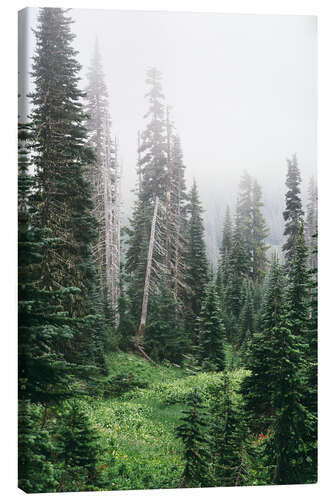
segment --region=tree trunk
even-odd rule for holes
[[[148,252],[146,268],[146,272],[144,289],[142,305],[141,318],[138,333],[139,338],[142,342],[144,334],[144,329],[146,324],[148,301],[149,295],[150,279],[152,264],[152,260],[155,238],[155,231],[157,216],[159,199],[157,195],[155,199],[154,211],[152,221],[150,238]]]

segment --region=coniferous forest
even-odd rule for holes
[[[122,171],[99,43],[92,47],[86,87],[82,87],[70,13],[59,8],[41,8],[39,12],[31,74],[32,90],[26,97],[32,107],[27,119],[18,118],[18,316],[19,320],[18,381],[18,486],[27,493],[316,483],[317,470],[317,185],[312,176],[305,204],[301,196],[302,167],[296,154],[288,158],[285,166],[284,208],[281,214],[285,230],[280,253],[270,250],[268,240],[270,230],[264,215],[263,189],[258,179],[244,168],[232,206],[225,206],[217,266],[209,260],[205,236],[204,211],[198,182],[188,183],[181,138],[163,90],[163,76],[156,66],[146,70],[145,114],[137,138],[137,154],[135,198],[128,221],[122,217],[121,184]]]

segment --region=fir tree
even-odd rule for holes
[[[142,189],[140,193],[140,199],[152,206],[156,195],[163,200],[165,195],[167,182],[167,149],[164,108],[164,96],[162,92],[161,79],[161,73],[155,68],[150,68],[147,72],[146,82],[150,89],[146,95],[149,103],[149,108],[145,118],[149,119],[147,127],[141,136],[141,140],[140,151],[141,155],[140,164],[142,175]]]
[[[185,176],[185,167],[183,161],[183,155],[179,136],[173,133],[169,139],[170,145],[170,152],[168,155],[168,174],[169,186],[167,196],[166,214],[165,216],[167,245],[166,243],[166,268],[168,272],[170,285],[174,292],[175,297],[185,301],[188,293],[184,277],[187,271],[186,256],[188,246],[188,242],[186,238],[187,222],[187,205],[188,197],[186,193]]]
[[[239,347],[243,347],[251,338],[255,330],[255,311],[253,298],[254,294],[254,286],[252,280],[246,280],[243,285],[244,291],[242,295],[244,296],[244,303],[240,314],[239,321],[239,328],[240,334],[239,343]]]
[[[285,222],[285,227],[284,234],[287,239],[283,246],[283,250],[285,253],[285,259],[287,266],[290,266],[293,256],[296,238],[298,234],[299,226],[304,214],[302,208],[302,204],[300,196],[300,189],[301,177],[296,154],[292,158],[287,160],[288,169],[286,181],[286,185],[288,189],[285,196],[286,200],[286,207],[283,215]]]
[[[34,178],[29,173],[29,144],[31,128],[29,125],[19,125],[19,165],[18,188],[18,337],[18,365],[19,399],[48,404],[68,396],[73,378],[73,372],[75,367],[64,360],[61,347],[62,343],[73,337],[74,333],[72,321],[59,307],[59,299],[67,294],[77,292],[72,288],[59,290],[54,292],[42,289],[40,283],[42,257],[45,248],[49,247],[53,240],[49,238],[49,231],[35,227],[31,222],[30,203],[32,189],[34,185]]]
[[[98,434],[92,426],[79,401],[74,400],[64,405],[63,411],[61,415],[61,425],[59,430],[58,443],[58,457],[62,464],[62,471],[59,489],[61,491],[88,491],[106,488],[107,480],[101,473],[97,466],[102,452],[103,451],[100,443]]]
[[[189,487],[204,487],[210,485],[210,478],[208,473],[209,467],[209,457],[208,452],[209,446],[209,442],[206,437],[208,418],[202,403],[202,399],[198,392],[196,391],[189,394],[186,407],[183,411],[183,415],[181,419],[181,423],[176,429],[177,436],[182,439],[184,446],[184,453],[185,465],[182,482],[180,486]]]
[[[283,274],[276,260],[272,264],[270,279],[265,302],[263,318],[263,333],[255,337],[252,346],[251,360],[249,367],[251,374],[242,384],[242,390],[252,429],[256,432],[271,430],[271,437],[267,444],[266,450],[269,463],[273,466],[272,483],[277,484],[301,483],[304,479],[308,450],[305,442],[309,420],[307,412],[302,402],[302,387],[301,372],[304,357],[303,346],[299,329],[303,316],[301,295],[297,296],[301,301],[295,301],[296,289],[300,291],[298,280],[295,273],[290,280],[290,286],[286,294],[284,290]],[[295,268],[301,269],[304,258],[304,251],[300,239],[296,251],[297,258],[295,262]]]
[[[139,145],[138,171],[139,175],[139,188],[133,214],[128,231],[129,236],[126,255],[126,270],[130,280],[130,291],[133,302],[133,314],[139,319],[141,308],[143,291],[145,280],[147,261],[148,248],[155,202],[157,197],[164,203],[168,185],[166,126],[164,114],[164,98],[161,85],[161,73],[155,68],[150,68],[147,72],[146,84],[150,87],[146,95],[149,105],[148,111],[145,116],[148,121],[146,128],[141,134]],[[163,265],[163,257],[157,253],[157,246],[155,246],[153,255],[154,261],[158,261],[159,265]],[[164,245],[160,245],[163,255]]]
[[[18,410],[18,425],[19,429],[18,438],[18,487],[27,493],[39,493],[56,492],[59,484],[60,468],[54,462],[54,457],[56,453],[56,448],[51,438],[50,432],[46,428],[41,429],[40,422],[41,418],[40,413],[40,408],[34,404],[27,404],[27,402],[20,402]]]
[[[169,287],[165,275],[161,281],[159,290],[152,294],[150,302],[150,306],[151,313],[147,322],[145,337],[145,344],[148,354],[156,361],[161,361],[165,359],[175,363],[181,363],[183,354],[187,349],[187,343],[185,334],[183,321],[180,315],[179,309],[179,305],[175,299]]]
[[[254,433],[266,432],[271,424],[275,412],[274,397],[277,388],[276,386],[281,374],[279,374],[279,364],[282,360],[278,359],[277,348],[281,349],[286,335],[289,341],[291,334],[290,330],[287,326],[287,316],[285,290],[286,285],[281,268],[276,257],[274,257],[271,267],[268,286],[266,293],[262,321],[262,332],[254,334],[249,346],[250,352],[247,368],[251,371],[251,375],[245,378],[242,384],[242,392],[250,425]],[[284,358],[286,353],[282,353]]]
[[[273,438],[273,444],[276,454],[276,464],[274,476],[274,480],[277,484],[294,483],[302,483],[308,475],[307,470],[313,457],[313,452],[316,446],[316,417],[306,407],[304,396],[308,391],[304,384],[304,370],[306,373],[306,354],[309,348],[309,290],[311,285],[307,265],[307,250],[304,239],[303,225],[301,222],[295,243],[292,266],[290,272],[287,296],[288,300],[288,318],[291,334],[290,340],[285,351],[288,356],[282,369],[285,374],[283,385],[274,393],[275,405],[278,409]],[[287,428],[291,434],[286,438]]]
[[[288,303],[290,312],[289,314],[292,325],[293,333],[297,338],[298,343],[306,345],[308,338],[309,306],[310,274],[307,266],[308,252],[305,244],[303,224],[301,222],[295,244],[292,266],[289,274],[290,278],[290,284],[288,290]]]
[[[225,362],[224,341],[225,333],[221,318],[221,313],[219,307],[218,298],[213,280],[207,285],[204,299],[199,317],[199,344],[197,348],[200,356],[200,361],[207,370],[224,370],[225,366]]]
[[[221,384],[214,388],[213,399],[213,404],[211,409],[212,423],[211,431],[212,439],[212,454],[214,458],[214,477],[216,486],[234,486],[240,484],[240,475],[242,440],[244,437],[244,429],[242,423],[241,408],[232,400],[230,378],[225,374]]]
[[[72,46],[74,36],[70,30],[71,19],[65,15],[65,11],[58,8],[42,8],[40,12],[36,32],[36,51],[33,61],[34,92],[30,95],[33,106],[31,117],[33,124],[33,163],[36,169],[36,183],[32,204],[34,212],[33,221],[35,226],[50,229],[54,242],[43,250],[41,266],[40,285],[43,290],[57,291],[71,287],[79,289],[81,293],[69,293],[63,296],[59,302],[72,318],[81,318],[76,327],[75,339],[69,339],[64,350],[69,361],[80,360],[84,362],[93,360],[99,365],[98,358],[103,357],[104,331],[96,344],[90,337],[91,322],[85,323],[83,317],[101,314],[101,310],[96,301],[96,272],[91,253],[91,246],[97,235],[97,222],[92,213],[91,189],[86,177],[87,165],[93,162],[92,150],[86,146],[86,131],[83,125],[86,118],[81,101],[83,94],[78,87],[80,66],[76,59],[76,52]],[[82,359],[87,346],[86,357]]]
[[[189,240],[187,261],[188,269],[187,280],[191,295],[190,304],[191,311],[195,318],[200,313],[205,293],[205,287],[208,281],[208,264],[205,247],[204,238],[204,229],[202,215],[202,207],[199,199],[199,195],[196,183],[194,181],[190,195],[189,211],[188,236]]]
[[[231,342],[237,344],[238,335],[235,335],[235,331],[243,304],[243,295],[242,297],[243,283],[244,279],[248,275],[249,265],[245,243],[242,234],[240,218],[239,214],[237,212],[233,235],[231,251],[227,266],[224,270],[225,274],[225,293],[227,298],[226,309],[227,315],[230,315],[230,325],[228,329],[228,337]]]
[[[310,298],[309,296],[310,315],[307,326],[307,338],[306,361],[304,377],[305,379],[304,384],[305,388],[303,401],[308,413],[310,420],[308,428],[308,435],[306,441],[309,446],[307,463],[309,468],[307,476],[311,482],[317,482],[317,465],[318,461],[317,452],[318,430],[318,354],[317,338],[318,332],[318,293],[317,268],[315,267],[310,270]],[[314,248],[313,252],[317,253],[316,243],[317,235],[316,232],[312,238],[316,241],[313,244]],[[312,260],[316,263],[316,258]]]
[[[261,200],[262,196],[260,187],[257,181],[255,179],[253,184],[252,203],[253,203],[252,210],[252,216],[253,230],[252,234],[253,256],[253,266],[252,279],[256,282],[262,283],[265,276],[268,259],[267,258],[266,253],[269,247],[265,242],[268,235],[268,230],[263,216],[261,210],[263,204]]]
[[[241,232],[248,263],[247,275],[254,281],[258,281],[262,283],[265,273],[267,261],[266,252],[268,247],[265,243],[268,233],[264,218],[261,211],[263,204],[261,198],[262,198],[261,189],[257,181],[250,176],[246,171],[240,181],[240,192],[237,207],[237,218],[240,232]]]

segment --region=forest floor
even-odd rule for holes
[[[182,456],[182,443],[176,436],[175,429],[179,425],[187,394],[198,387],[204,399],[209,399],[209,388],[220,380],[221,374],[202,372],[194,374],[186,370],[167,364],[154,365],[135,355],[119,352],[110,354],[108,360],[110,373],[108,377],[100,381],[100,394],[91,395],[86,402],[86,408],[93,424],[99,431],[108,451],[108,462],[100,465],[113,471],[109,488],[115,490],[136,489],[171,488],[180,487],[184,462]],[[234,387],[238,386],[241,380],[246,375],[246,370],[235,370],[231,372]],[[117,387],[117,394],[113,392]]]

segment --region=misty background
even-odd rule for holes
[[[263,190],[264,213],[270,232],[268,242],[275,247],[281,244],[284,225],[282,215],[285,194],[286,158],[297,152],[302,178],[302,193],[305,207],[307,189],[310,176],[316,174],[317,162],[317,33],[316,16],[300,16],[236,15],[72,9],[69,14],[75,21],[71,29],[77,36],[74,42],[82,68],[81,88],[85,88],[87,72],[97,36],[102,56],[106,83],[108,87],[113,131],[119,142],[119,155],[122,166],[122,210],[125,223],[131,214],[134,199],[133,190],[136,182],[137,132],[145,127],[144,115],[147,111],[145,74],[148,67],[155,66],[162,72],[165,101],[171,108],[171,117],[181,138],[188,188],[196,178],[204,211],[206,238],[210,260],[216,262],[226,204],[235,207],[240,176],[245,169],[257,179]],[[34,49],[32,28],[36,26],[38,9],[30,8],[21,44],[25,46],[25,59],[30,62]],[[20,61],[21,73],[27,74],[32,68]],[[23,78],[21,85],[29,89]]]

